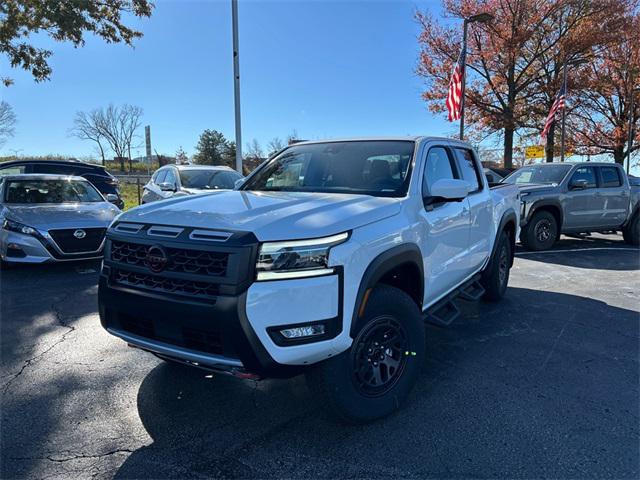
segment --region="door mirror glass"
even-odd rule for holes
[[[588,181],[585,179],[576,179],[571,182],[570,187],[571,190],[582,190],[587,188],[588,186]]]
[[[174,192],[176,191],[176,186],[173,184],[168,182],[164,182],[159,184],[159,187],[161,191],[165,191]]]
[[[468,196],[469,192],[473,190],[475,187],[465,180],[457,179],[439,179],[432,184],[430,191],[430,196],[432,200],[457,201],[462,200]]]

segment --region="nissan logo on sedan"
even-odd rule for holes
[[[167,254],[164,249],[158,246],[151,246],[147,252],[144,263],[150,270],[156,273],[163,271],[167,266],[169,262],[169,258]]]
[[[82,239],[86,237],[86,233],[85,231],[81,229],[78,229],[74,231],[73,236],[77,239]]]

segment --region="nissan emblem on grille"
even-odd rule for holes
[[[85,231],[81,229],[78,229],[74,231],[73,236],[77,239],[82,239],[86,237],[86,233]]]
[[[167,266],[169,262],[169,256],[162,247],[156,246],[151,246],[148,250],[145,259],[145,265],[152,271],[156,273],[163,271]]]

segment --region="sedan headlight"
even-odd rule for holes
[[[23,224],[7,219],[5,219],[1,227],[6,230],[24,234],[27,235],[38,236],[38,231],[34,228]]]
[[[328,266],[330,248],[347,240],[348,236],[347,232],[327,237],[306,240],[275,242],[268,242],[261,245],[257,265],[257,280],[271,280],[301,278],[331,274],[334,270]]]

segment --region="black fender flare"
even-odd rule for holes
[[[558,210],[559,216],[559,220],[558,231],[560,231],[562,227],[564,220],[563,208],[559,200],[553,199],[540,199],[534,201],[528,211],[526,219],[527,225],[531,219],[536,212],[538,210],[545,207],[553,207]]]
[[[500,236],[505,229],[508,223],[512,221],[514,228],[513,236],[511,240],[511,253],[510,266],[513,266],[514,259],[515,253],[515,246],[516,236],[518,232],[516,231],[517,221],[517,217],[516,213],[513,209],[509,209],[504,213],[496,230],[496,235],[489,261],[485,267],[485,271],[493,262],[495,256],[497,252],[498,240]]]
[[[350,329],[350,335],[354,337],[354,329],[358,318],[360,307],[365,299],[365,295],[368,290],[376,285],[384,275],[401,265],[409,263],[416,265],[420,273],[420,299],[424,294],[424,276],[423,259],[421,251],[417,244],[407,243],[392,248],[380,254],[370,263],[362,276],[355,300]]]

